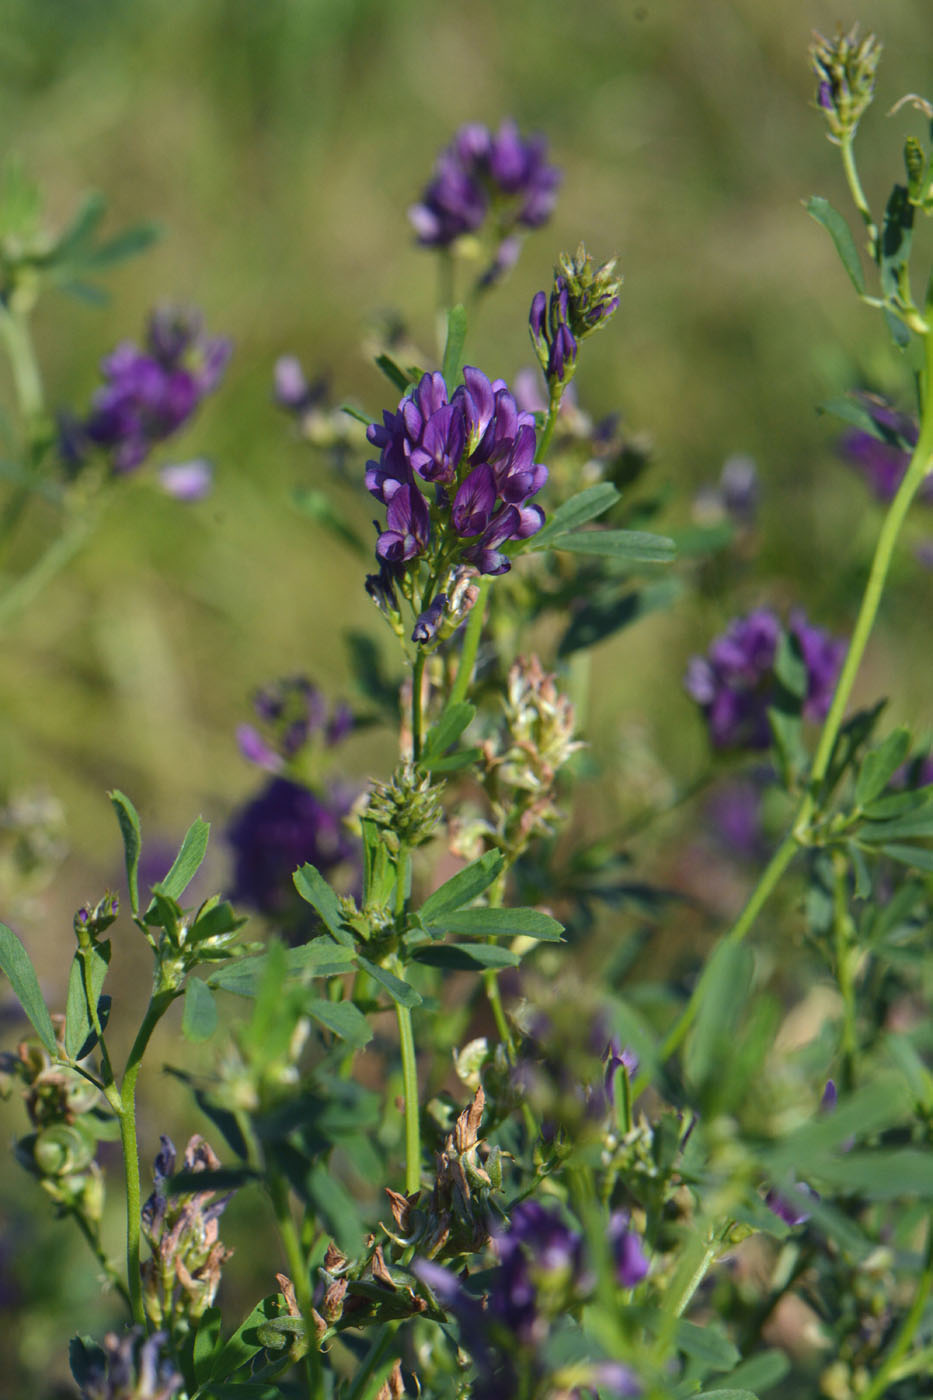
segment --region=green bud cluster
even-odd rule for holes
[[[876,72],[883,48],[873,33],[861,38],[857,23],[847,34],[839,30],[832,41],[815,31],[810,47],[811,64],[818,80],[817,104],[823,112],[827,123],[829,139],[838,144],[852,137],[862,116],[873,99]]]
[[[615,271],[618,259],[614,257],[597,266],[581,241],[575,254],[561,252],[554,277],[562,279],[568,294],[568,309],[567,322],[572,335],[578,341],[604,326],[616,308],[623,280]]]
[[[380,828],[385,845],[392,855],[397,855],[402,846],[412,849],[424,844],[432,838],[443,816],[441,797],[444,785],[434,783],[429,776],[419,774],[412,763],[406,762],[399,766],[387,784],[373,784],[364,816]]]

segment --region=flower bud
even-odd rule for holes
[[[861,40],[857,24],[845,35],[840,29],[831,41],[815,31],[810,48],[811,64],[818,81],[817,105],[824,114],[830,140],[837,144],[852,137],[860,119],[873,99],[876,69],[882,52],[881,44],[872,33]]]

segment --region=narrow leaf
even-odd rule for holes
[[[388,354],[384,353],[375,358],[375,364],[401,394],[407,393],[413,381]]]
[[[15,994],[44,1047],[54,1059],[59,1053],[50,1016],[41,993],[37,977],[27,951],[17,935],[5,925],[0,922],[0,969],[8,978]]]
[[[105,199],[98,192],[91,192],[85,198],[73,220],[58,240],[53,251],[54,261],[59,264],[68,260],[75,251],[83,247],[90,241],[102,218],[106,207]]]
[[[80,951],[75,954],[70,971],[66,1005],[66,1018],[64,1040],[66,1052],[71,1060],[83,1058],[93,1046],[87,1044],[93,1032],[85,989],[82,955]],[[90,964],[91,995],[95,1006],[99,1003],[102,989],[109,965],[111,946],[108,941],[91,948],[87,954]]]
[[[381,985],[388,993],[392,1000],[405,1007],[411,1009],[421,1004],[422,999],[419,993],[407,983],[385,969],[373,963],[359,955],[357,960],[360,967],[364,969],[372,979]]]
[[[476,713],[476,707],[469,702],[461,701],[446,707],[426,736],[421,759],[422,764],[441,758],[456,741],[472,721]]]
[[[844,268],[858,293],[862,295],[865,291],[865,279],[861,263],[852,234],[846,221],[823,196],[812,196],[806,203],[807,212],[826,229],[832,239]]]
[[[294,873],[293,880],[298,894],[315,909],[334,939],[345,947],[355,948],[355,941],[351,932],[346,928],[337,895],[313,864],[307,863]]]
[[[335,507],[330,497],[324,491],[312,489],[300,489],[294,492],[294,503],[317,524],[328,531],[361,557],[367,557],[372,550],[365,544],[362,537]]]
[[[432,919],[428,925],[432,932],[440,930],[457,934],[479,937],[503,937],[526,936],[540,941],[557,942],[562,940],[563,927],[557,920],[546,914],[531,908],[477,908],[444,912]]]
[[[207,1041],[214,1033],[218,1024],[218,1015],[217,1008],[207,982],[197,977],[192,976],[188,979],[185,990],[182,1024],[182,1031],[186,1038],[194,1043]]]
[[[909,201],[907,189],[900,185],[894,185],[886,205],[881,236],[881,250],[880,277],[882,288],[886,295],[896,300],[901,300],[904,292],[903,282],[906,277],[911,248],[914,208]]]
[[[373,1032],[362,1012],[350,1001],[334,1002],[321,998],[317,998],[305,1004],[306,1013],[323,1026],[355,1048],[363,1048],[372,1038]]]
[[[572,613],[571,621],[558,646],[558,655],[563,657],[593,646],[638,621],[652,611],[670,606],[682,593],[682,586],[678,579],[668,577],[639,589],[619,595],[614,588],[609,597],[596,597]]]
[[[607,481],[590,487],[575,495],[551,513],[542,529],[532,539],[534,548],[550,547],[556,537],[568,533],[593,520],[612,507],[620,498],[620,492]]]
[[[419,912],[423,922],[429,922],[438,915],[451,910],[460,909],[469,904],[492,883],[500,872],[503,864],[503,857],[499,852],[489,851],[445,882],[426,899]]]
[[[261,1300],[224,1344],[219,1354],[215,1357],[211,1375],[220,1378],[228,1377],[245,1364],[262,1348],[256,1333],[257,1328],[278,1315],[279,1295],[273,1294]]]
[[[164,878],[153,887],[153,893],[177,901],[185,890],[202,864],[209,840],[210,825],[198,817],[189,828],[184,838],[178,854],[171,868]]]
[[[134,917],[139,917],[138,871],[142,840],[140,820],[137,811],[129,798],[117,789],[108,794],[117,816],[124,844],[125,862],[131,907]]]
[[[340,975],[352,970],[355,960],[352,949],[334,943],[330,937],[319,937],[300,947],[287,951],[286,964],[289,979],[299,980]],[[255,996],[264,974],[267,954],[232,960],[211,973],[207,980],[210,987],[249,997]]]
[[[864,807],[882,794],[895,772],[906,761],[910,744],[910,733],[906,727],[901,726],[892,731],[878,748],[870,750],[864,757],[856,782],[855,799],[858,807]]]
[[[897,844],[881,846],[882,852],[890,858],[918,870],[933,873],[933,851],[921,847]]]
[[[468,944],[452,943],[434,944],[416,949],[412,955],[414,960],[426,965],[459,970],[476,970],[482,968],[514,967],[520,965],[521,959],[519,955],[498,945],[477,942]]]
[[[597,529],[559,535],[553,542],[553,548],[563,551],[612,557],[634,564],[659,564],[671,562],[675,557],[675,543],[668,538],[640,531],[626,530],[601,530]]]
[[[161,237],[161,228],[155,222],[132,227],[99,245],[86,257],[82,259],[82,266],[89,269],[100,269],[140,254]]]
[[[459,378],[467,330],[467,314],[465,308],[461,303],[452,307],[448,315],[447,335],[442,364],[442,372],[450,394]]]
[[[433,774],[442,774],[459,770],[473,764],[481,756],[481,751],[477,746],[456,750],[446,755],[422,757],[420,765],[424,770]]]

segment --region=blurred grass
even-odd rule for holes
[[[584,238],[598,257],[618,252],[626,280],[620,316],[587,352],[578,380],[582,402],[595,417],[620,407],[629,425],[655,438],[655,482],[673,486],[675,519],[686,520],[693,489],[716,479],[725,456],[740,450],[757,458],[763,493],[761,549],[737,599],[707,593],[598,650],[589,694],[595,757],[613,759],[635,719],[669,775],[686,780],[704,764],[703,735],[680,685],[685,662],[733,612],[757,602],[802,603],[819,623],[846,628],[878,523],[878,509],[832,451],[836,430],[813,405],[864,381],[909,403],[909,380],[872,313],[857,305],[826,236],[806,215],[800,201],[821,192],[849,214],[837,155],[824,137],[805,57],[809,30],[859,20],[885,40],[877,101],[860,137],[865,187],[877,205],[900,172],[898,131],[883,115],[904,91],[926,91],[933,53],[928,0],[764,5],[758,0],[601,0],[571,8],[527,0],[442,7],[420,0],[133,0],[5,0],[0,6],[0,127],[45,190],[50,224],[61,224],[91,187],[109,196],[112,228],[155,216],[167,235],[151,254],[112,277],[112,302],[103,312],[50,296],[36,327],[51,404],[85,405],[97,379],[96,362],[118,339],[138,337],[149,306],[162,299],[197,302],[211,331],[233,335],[237,350],[224,387],[162,461],[208,454],[218,465],[214,496],[188,509],[160,496],[144,478],[129,482],[91,546],[5,636],[0,687],[0,776],[8,787],[42,783],[66,802],[73,859],[26,927],[53,1002],[63,994],[71,909],[119,875],[119,850],[106,788],[130,791],[151,834],[176,839],[198,811],[218,825],[255,782],[232,742],[252,689],[268,677],[305,670],[334,695],[350,685],[343,628],[380,632],[354,559],[344,554],[290,505],[295,486],[326,484],[327,470],[290,432],[270,402],[271,369],[279,353],[297,352],[311,374],[327,370],[338,402],[352,397],[376,413],[393,398],[359,350],[372,312],[398,306],[424,345],[433,338],[433,260],[413,245],[405,214],[458,123],[513,115],[524,130],[543,129],[566,176],[553,224],[530,239],[516,271],[472,331],[468,358],[507,378],[529,360],[526,308],[560,250]],[[894,715],[922,727],[931,723],[924,667],[932,583],[905,551],[861,687],[864,696],[895,692]],[[391,761],[391,737],[356,740],[346,760],[356,775],[382,771]],[[36,510],[22,549],[38,549],[51,521]],[[615,793],[592,809],[610,817],[624,798]]]

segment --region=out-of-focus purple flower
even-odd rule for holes
[[[477,232],[489,214],[493,217],[500,243],[498,272],[513,262],[518,249],[511,235],[517,227],[536,228],[546,222],[552,211],[561,177],[557,168],[547,164],[547,142],[541,135],[523,141],[514,122],[506,120],[495,134],[480,123],[460,127],[451,143],[438,158],[431,180],[423,191],[420,202],[410,208],[409,219],[422,246],[447,247],[464,234]]]
[[[257,691],[253,698],[254,711],[265,732],[261,733],[253,725],[241,725],[236,732],[240,752],[250,761],[270,772],[279,772],[309,744],[315,742],[331,747],[347,736],[354,726],[353,713],[345,703],[339,701],[330,712],[324,694],[306,676],[292,676],[270,683]]]
[[[596,1364],[591,1371],[591,1383],[612,1394],[624,1398],[641,1396],[642,1387],[633,1369],[621,1362],[605,1361]]]
[[[820,1106],[821,1111],[830,1112],[834,1110],[837,1104],[838,1098],[837,1088],[833,1079],[828,1079],[821,1097]]]
[[[851,396],[869,414],[880,433],[880,437],[864,429],[854,429],[844,434],[839,442],[839,453],[861,473],[875,497],[883,503],[890,503],[906,473],[912,451],[918,439],[918,425],[913,417],[898,410],[881,397],[867,393],[857,393]],[[933,503],[933,477],[928,477],[919,490],[917,499],[928,505]]]
[[[622,1047],[618,1038],[613,1037],[606,1046],[602,1059],[606,1066],[604,1076],[604,1091],[609,1104],[614,1106],[616,1101],[615,1092],[616,1071],[622,1067],[630,1079],[636,1074],[640,1063],[638,1055],[629,1047]]]
[[[784,1223],[793,1228],[805,1223],[810,1219],[812,1212],[806,1205],[806,1201],[819,1202],[820,1196],[814,1189],[804,1182],[794,1182],[791,1188],[791,1194],[783,1194],[771,1187],[765,1198],[765,1203]]]
[[[490,381],[478,368],[466,366],[463,382],[450,397],[441,373],[426,374],[392,413],[384,412],[382,423],[371,423],[366,436],[380,451],[379,459],[367,462],[366,488],[387,507],[386,529],[378,536],[376,557],[397,569],[430,553],[444,535],[444,543],[455,547],[448,563],[473,563],[481,573],[504,573],[511,565],[501,546],[508,541],[524,539],[542,527],[545,512],[529,502],[547,480],[547,467],[534,461],[536,443],[534,414],[520,410],[503,380]],[[424,491],[432,486],[435,508],[434,520]]]
[[[762,800],[763,788],[774,779],[774,770],[767,766],[755,770],[748,775],[727,780],[717,785],[706,802],[705,809],[710,834],[730,857],[752,861],[759,859],[767,850],[762,821]]]
[[[164,492],[176,499],[185,502],[195,502],[205,499],[210,493],[212,487],[213,469],[211,463],[205,459],[199,458],[187,462],[168,465],[159,470],[159,480]]]
[[[767,713],[776,695],[774,664],[782,627],[776,615],[764,608],[734,620],[723,634],[714,640],[706,657],[691,657],[685,680],[686,691],[704,709],[713,745],[718,748],[764,749],[770,746],[771,736]],[[826,716],[847,643],[810,624],[799,609],[792,614],[788,628],[798,641],[807,670],[807,692],[803,705],[803,716],[818,721]]]
[[[643,1281],[647,1275],[650,1267],[641,1238],[636,1231],[631,1228],[628,1214],[624,1212],[615,1212],[611,1218],[609,1229],[609,1239],[615,1264],[617,1281],[623,1288],[633,1288]]]
[[[339,866],[357,860],[357,845],[344,824],[353,801],[351,793],[335,788],[320,795],[284,777],[273,777],[259,793],[236,812],[226,834],[234,854],[234,883],[231,897],[269,916],[282,918],[297,909],[292,873],[307,861],[315,865],[325,876]]]
[[[84,1353],[85,1361],[81,1389],[82,1400],[173,1400],[183,1386],[183,1376],[176,1369],[168,1356],[162,1354],[168,1340],[167,1332],[159,1331],[146,1338],[143,1326],[137,1326],[120,1336],[114,1333],[107,1334],[99,1351],[91,1352],[80,1339],[75,1346]]]
[[[156,445],[175,434],[194,413],[201,401],[218,387],[233,347],[228,339],[204,336],[199,312],[192,309],[159,308],[151,314],[143,350],[130,342],[122,343],[100,363],[106,384],[95,393],[88,416],[78,424],[72,421],[63,441],[62,452],[70,461],[79,462],[94,448],[105,452],[115,473],[126,473],[138,468]]]
[[[723,465],[719,487],[724,508],[727,514],[738,523],[748,525],[754,524],[759,502],[759,487],[757,467],[753,458],[743,454],[736,454],[728,458]]]
[[[274,368],[274,398],[276,403],[287,411],[298,414],[303,412],[316,401],[318,391],[308,383],[298,357],[289,355],[278,358]]]

